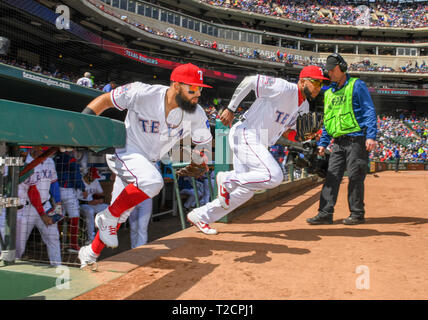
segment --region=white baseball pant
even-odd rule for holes
[[[149,161],[145,156],[140,153],[130,151],[118,154],[118,153],[106,156],[107,163],[112,172],[116,174],[115,181],[113,187],[111,205],[126,186],[132,183],[151,198],[155,197],[162,189],[164,185],[163,177],[153,162]],[[124,223],[127,219],[134,208],[130,208],[123,213],[120,217],[118,223]]]
[[[77,189],[71,188],[64,188],[60,187],[60,193],[63,212],[67,214],[69,218],[78,218],[80,215],[78,197],[78,193]]]
[[[22,248],[20,238],[22,222],[22,214],[24,209],[19,209],[21,210],[17,210],[16,231],[15,257],[18,259],[20,259],[24,251]],[[4,240],[6,221],[6,209],[2,209],[4,210],[0,210],[0,234],[2,235],[2,239]],[[1,253],[1,249],[0,247],[0,251]],[[24,247],[25,249],[25,244]]]
[[[245,123],[237,122],[231,129],[229,135],[229,141],[230,147],[233,153],[233,170],[225,173],[225,187],[230,194],[229,208],[226,210],[222,207],[219,200],[215,199],[205,205],[193,210],[202,222],[208,223],[212,223],[217,221],[243,204],[252,198],[254,191],[275,188],[283,181],[283,175],[282,170],[265,145],[261,143],[259,135],[256,131],[247,129]]]
[[[19,248],[20,252],[18,252],[18,244],[17,247],[17,257],[22,255],[25,250],[26,243],[35,225],[39,231],[41,235],[42,240],[45,244],[47,248],[48,255],[51,265],[56,266],[61,265],[61,259],[60,238],[57,224],[46,226],[42,220],[36,209],[32,205],[28,205],[19,211],[22,211],[21,220],[21,225],[19,235]]]

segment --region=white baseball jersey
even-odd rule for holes
[[[262,137],[262,141],[267,143],[268,147],[276,143],[276,142],[286,130],[294,128],[299,113],[307,113],[309,110],[309,105],[306,100],[298,107],[298,86],[283,79],[260,75],[250,77],[248,85],[237,99],[233,99],[229,105],[238,105],[251,89],[254,89],[256,97],[257,98],[244,115],[246,127],[251,130],[252,129],[259,133]],[[241,101],[238,101],[240,97]]]
[[[209,223],[217,221],[252,198],[255,191],[276,188],[283,180],[283,172],[278,163],[266,147],[266,145],[274,145],[285,130],[294,128],[299,112],[304,113],[309,112],[309,105],[306,100],[298,107],[299,99],[298,86],[282,79],[258,75],[245,78],[237,88],[228,106],[229,109],[234,110],[252,89],[256,92],[256,99],[244,116],[245,120],[234,124],[229,133],[229,142],[230,148],[233,152],[233,170],[224,172],[221,177],[222,183],[229,194],[229,207],[224,209],[218,198],[192,211],[202,222]]]
[[[85,186],[85,190],[87,193],[88,194],[86,198],[83,197],[83,192],[80,192],[78,199],[81,200],[88,201],[92,201],[93,199],[93,194],[103,194],[104,192],[98,179],[96,179],[89,184],[83,179],[82,180]]]
[[[59,234],[57,224],[46,226],[41,219],[34,206],[29,205],[18,211],[20,216],[19,229],[17,229],[17,242],[16,246],[17,252],[17,257],[21,257],[25,249],[27,241],[35,225],[41,234],[42,240],[46,245],[50,263],[55,266],[61,264],[61,252]],[[35,167],[33,174],[19,185],[18,190],[19,197],[29,202],[28,192],[29,186],[36,185],[40,194],[41,202],[46,204],[44,206],[45,212],[52,207],[49,201],[47,201],[50,197],[50,185],[57,180],[57,174],[53,159],[47,158],[46,160]],[[29,154],[26,159],[27,164],[33,160]]]
[[[28,178],[19,185],[19,195],[28,199],[27,193],[30,186],[35,184],[40,194],[41,202],[43,203],[50,199],[50,184],[58,180],[54,161],[50,158],[48,158],[34,168],[34,173]],[[33,159],[29,154],[26,159],[26,163],[30,163]]]
[[[126,145],[126,150],[134,150],[139,152],[144,155],[147,159],[153,162],[159,161],[172,147],[176,143],[183,138],[190,135],[194,144],[204,144],[210,142],[212,138],[210,130],[209,122],[203,109],[198,105],[194,113],[188,113],[183,111],[179,108],[173,109],[168,116],[168,125],[165,115],[165,98],[166,92],[169,87],[161,85],[150,85],[139,82],[135,82],[116,88],[110,92],[112,102],[117,109],[122,110],[129,110],[125,120],[125,125],[127,134]]]
[[[92,88],[93,86],[92,81],[91,79],[86,77],[81,77],[83,78],[78,79],[76,83],[79,85],[88,87]]]

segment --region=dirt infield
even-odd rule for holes
[[[305,220],[317,213],[321,185],[293,196],[276,201],[236,217],[230,224],[219,223],[213,224],[221,232],[215,236],[208,236],[196,231],[193,227],[157,240],[147,245],[101,261],[97,277],[108,271],[121,272],[125,274],[75,299],[189,299],[193,300],[218,299],[255,299],[260,300],[281,299],[428,299],[428,259],[427,255],[428,233],[428,172],[409,171],[405,172],[385,172],[369,175],[366,181],[366,224],[349,227],[341,223],[349,214],[347,200],[347,178],[342,183],[332,226],[309,226]]]

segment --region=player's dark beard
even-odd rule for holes
[[[303,92],[305,96],[308,101],[309,102],[311,102],[315,99],[312,96],[312,95],[308,87],[306,86],[305,85]]]
[[[194,113],[196,109],[197,104],[196,103],[192,103],[190,100],[186,100],[185,97],[182,96],[181,91],[175,97],[176,102],[179,107],[180,108],[186,112],[190,113]]]

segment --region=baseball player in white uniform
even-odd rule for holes
[[[57,225],[48,214],[54,210],[49,200],[52,192],[59,209],[60,207],[60,198],[59,187],[57,181],[57,174],[54,161],[50,158],[47,159],[35,167],[32,175],[19,185],[19,195],[22,200],[26,200],[26,205],[20,210],[19,215],[21,215],[19,232],[16,257],[20,258],[25,249],[26,243],[34,227],[37,227],[41,235],[43,241],[46,245],[49,259],[51,265],[56,266],[61,265],[61,255],[59,231]],[[31,152],[27,157],[26,162],[29,163],[43,152],[40,147],[34,147]]]
[[[229,141],[230,147],[233,152],[233,171],[217,173],[218,198],[201,207],[196,208],[187,215],[188,220],[198,227],[204,234],[217,234],[216,230],[208,225],[218,220],[252,198],[254,191],[275,188],[283,181],[283,173],[279,165],[268,150],[268,146],[272,145],[287,131],[293,128],[299,113],[306,113],[310,110],[308,100],[314,99],[320,92],[323,80],[329,80],[323,76],[322,68],[314,66],[308,66],[302,69],[297,84],[291,83],[283,79],[260,75],[246,77],[237,88],[227,108],[222,114],[220,119],[224,125],[229,126],[234,118],[234,112],[250,91],[254,90],[257,98],[244,115],[244,120],[237,122],[231,129],[229,133]]]
[[[95,215],[100,212],[106,209],[108,206],[104,201],[104,192],[102,187],[98,179],[101,178],[98,173],[97,168],[91,167],[83,178],[82,180],[85,186],[85,192],[80,191],[78,197],[81,212],[85,216],[88,239],[91,243],[95,236],[95,228],[94,223]]]
[[[92,79],[89,77],[91,77],[91,73],[87,72],[85,74],[84,72],[84,77],[78,79],[76,83],[76,84],[87,87],[92,88],[93,86]]]
[[[191,140],[199,148],[205,145],[209,151],[212,138],[207,117],[202,107],[197,104],[203,87],[211,87],[203,83],[203,71],[191,63],[177,66],[172,72],[170,78],[171,82],[170,86],[152,85],[136,82],[119,87],[94,99],[85,109],[82,113],[98,115],[108,108],[114,107],[120,110],[129,110],[125,119],[126,135],[126,146],[112,154],[106,156],[108,166],[116,176],[112,193],[112,201],[109,207],[96,215],[95,222],[98,232],[92,244],[81,248],[79,254],[81,267],[94,264],[105,245],[113,248],[118,246],[117,230],[121,223],[125,222],[133,208],[138,204],[157,195],[163,187],[163,178],[155,165],[178,141],[187,136],[191,136]]]

